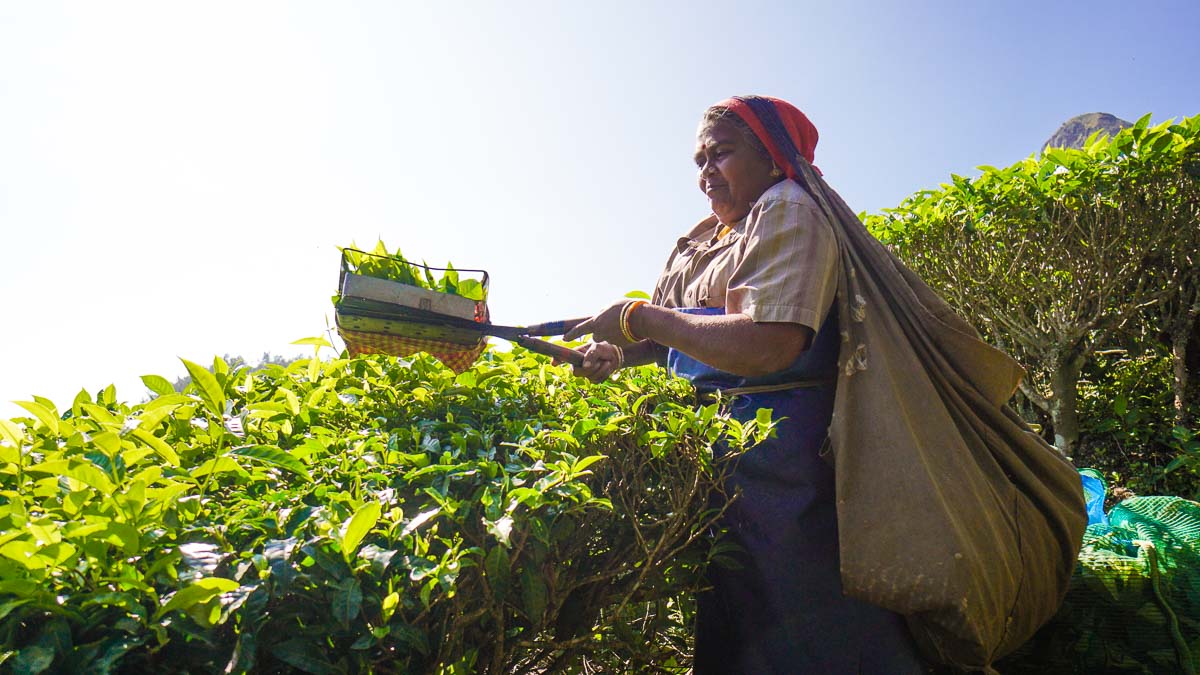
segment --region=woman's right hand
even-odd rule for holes
[[[632,301],[626,299],[622,299],[615,302],[596,315],[576,325],[564,334],[564,340],[571,341],[590,333],[595,341],[599,343],[612,343],[624,347],[631,344],[623,335],[620,329],[620,316],[623,308]]]
[[[575,350],[583,354],[584,360],[582,365],[573,367],[574,375],[586,378],[595,383],[603,382],[624,365],[623,353],[620,348],[607,342],[591,342]]]

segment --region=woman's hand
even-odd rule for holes
[[[583,365],[573,367],[573,373],[577,376],[585,377],[596,384],[607,379],[615,372],[624,365],[624,357],[621,349],[607,342],[592,342],[576,350],[584,355]]]
[[[608,343],[624,347],[631,344],[623,335],[620,328],[620,314],[625,305],[632,301],[622,298],[591,318],[579,324],[563,335],[564,339],[568,341],[574,340],[584,335],[591,333],[596,343]]]

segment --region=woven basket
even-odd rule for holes
[[[451,335],[452,339],[435,339],[440,330],[418,323],[407,323],[401,320],[385,320],[369,319],[343,312],[339,306],[335,311],[335,323],[350,355],[381,354],[404,357],[421,352],[429,353],[455,372],[460,373],[470,368],[487,347],[487,336]],[[482,270],[455,270],[460,274],[479,274],[484,290],[484,300],[474,301],[454,295],[420,288],[395,281],[363,277],[352,272],[344,249],[338,288],[344,298],[350,295],[373,301],[393,303],[425,311],[436,311],[460,318],[468,318],[484,324],[491,319],[486,300],[488,273]],[[432,272],[446,270],[395,258],[409,265]],[[363,255],[376,256],[372,253],[347,249]]]

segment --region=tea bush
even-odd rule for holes
[[[1175,425],[1171,384],[1172,364],[1169,356],[1152,351],[1139,355],[1100,356],[1085,369],[1079,388],[1083,435],[1074,456],[1076,465],[1094,467],[1103,471],[1110,484],[1129,489],[1140,495],[1177,495],[1192,499],[1200,498],[1200,465],[1186,462],[1191,456],[1200,454],[1188,447],[1189,428]]]
[[[41,398],[22,404],[30,416],[0,422],[0,664],[15,673],[146,672],[468,673],[685,671],[689,592],[700,584],[703,567],[722,550],[707,534],[717,515],[709,500],[728,461],[769,433],[768,416],[744,425],[724,416],[716,405],[698,406],[690,386],[655,369],[628,369],[614,382],[590,386],[542,358],[520,350],[490,354],[458,376],[428,357],[307,359],[254,371],[216,359],[211,370],[185,361],[193,381],[181,393],[157,375],[143,378],[156,396],[142,404],[121,403],[112,388],[79,395],[67,410]]]

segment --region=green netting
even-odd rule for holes
[[[1090,524],[1064,604],[1055,617],[1022,648],[996,666],[1001,673],[1196,673],[1200,666],[1200,504],[1177,497],[1136,497],[1123,501],[1108,513],[1109,524]]]

